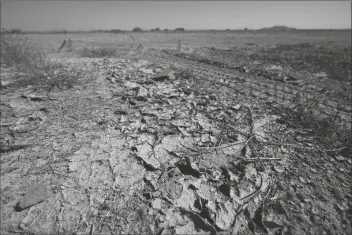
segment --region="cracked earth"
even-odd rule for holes
[[[16,71],[10,68],[2,68],[1,81],[10,81],[8,86],[2,88],[1,101],[1,233],[66,234],[114,234],[118,233],[191,234],[346,234],[351,233],[351,152],[344,141],[337,136],[335,142],[328,146],[314,135],[312,130],[290,125],[286,118],[285,110],[292,109],[302,96],[320,100],[314,115],[334,118],[349,132],[351,119],[350,90],[350,68],[338,67],[339,71],[318,67],[313,71],[306,68],[289,67],[258,57],[261,63],[248,62],[252,55],[268,48],[223,49],[211,47],[184,46],[180,52],[172,48],[144,48],[131,54],[126,58],[88,58],[52,55],[52,59],[74,67],[84,68],[86,72],[81,84],[66,90],[46,92],[28,86],[19,88],[11,85],[12,76]],[[322,47],[319,52],[331,51],[344,54],[348,47],[338,48]],[[341,77],[335,80],[331,73]],[[299,44],[299,48],[309,45]]]

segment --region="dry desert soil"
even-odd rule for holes
[[[51,34],[5,35],[3,39],[16,37],[45,52],[47,61],[61,65],[67,71],[77,71],[73,81],[71,73],[60,76],[59,67],[52,67],[54,76],[25,72],[23,58],[18,65],[2,62],[1,70],[1,234],[17,233],[26,234],[293,234],[352,234],[352,196],[350,188],[352,179],[351,116],[351,31],[298,31],[293,33],[237,32],[165,32],[74,34]],[[58,51],[63,39],[72,39],[72,48]],[[2,59],[7,57],[11,51],[2,50]]]

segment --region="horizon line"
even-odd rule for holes
[[[24,30],[16,28],[7,29],[5,28],[1,28],[1,32],[6,31],[10,32],[12,30],[19,30],[23,33],[28,32],[82,32],[103,31],[109,31],[130,32],[134,32],[138,33],[147,32],[164,32],[166,31],[171,32],[194,31],[258,31],[262,30],[271,31],[293,31],[320,30],[352,30],[352,28],[295,28],[287,27],[287,29],[279,29],[275,30],[275,28],[271,27],[263,27],[265,28],[255,29],[248,28],[234,29],[229,28],[223,29],[187,29],[183,28],[183,30],[172,29],[164,28],[166,29],[161,29],[158,31],[152,31],[150,30],[155,30],[155,28],[145,29],[141,29],[143,30],[138,32],[128,29],[130,30],[118,29],[100,29],[78,30],[80,29],[74,30],[61,29],[41,30]]]

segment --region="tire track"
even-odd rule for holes
[[[304,102],[311,100],[311,101],[315,100],[319,101],[318,107],[316,111],[318,115],[327,117],[336,115],[344,122],[351,123],[351,105],[342,100],[320,93],[315,89],[311,87],[297,86],[287,83],[275,80],[271,80],[260,76],[256,76],[233,69],[224,68],[196,61],[157,51],[151,51],[153,52],[144,55],[147,59],[165,66],[168,67],[172,67],[179,71],[185,71],[197,77],[204,79],[211,80],[229,88],[244,96],[254,98],[254,102],[265,102],[269,101],[274,102],[277,106],[289,107],[298,103],[300,100]]]

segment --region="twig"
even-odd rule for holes
[[[251,135],[249,139],[248,137],[248,139],[245,143],[244,146],[239,150],[241,151],[245,148],[248,143],[254,136],[253,134],[252,137]]]
[[[298,146],[293,144],[277,143],[273,142],[269,142],[259,141],[262,143],[272,145],[280,146],[284,146],[296,148],[300,149],[313,150],[329,152],[340,151],[346,148],[347,148],[347,146],[341,147],[342,148],[332,149],[324,149],[314,146],[316,147],[308,147]]]
[[[259,187],[253,192],[242,198],[239,200],[243,200],[257,193],[261,189],[263,182],[263,178],[261,174],[259,173],[261,180]]]
[[[179,153],[183,155],[194,156],[204,154],[211,153],[217,150],[215,148],[214,150],[208,151],[199,152],[193,153]],[[237,151],[233,152],[235,153],[242,151],[241,150]]]
[[[199,155],[204,154],[211,153],[219,149],[220,149],[222,148],[214,147],[211,150],[207,151],[198,152],[192,153],[179,153],[181,154],[191,156],[195,155]],[[252,136],[246,141],[245,142],[245,143],[243,147],[239,150],[234,152],[234,153],[241,152],[245,146],[246,146],[253,136]],[[237,143],[240,144],[240,143],[241,142]],[[231,146],[226,146],[229,147]],[[222,147],[225,148],[227,147]]]
[[[200,147],[200,149],[213,149],[215,150],[227,148],[233,146],[244,143],[248,142],[246,141],[239,141],[241,142],[231,143],[230,143],[226,145],[227,144],[220,146],[222,145],[215,147]]]
[[[199,151],[195,149],[185,145],[182,143],[180,143],[182,146],[195,152],[197,152]]]
[[[103,217],[101,219],[96,229],[97,232],[99,230],[104,219],[110,215],[110,211],[108,211],[106,215]]]
[[[279,146],[284,146],[296,148],[302,149],[313,150],[318,150],[317,148],[311,147],[307,147],[299,146],[291,144],[280,143],[270,142],[260,141],[260,140],[258,141],[264,144],[274,145]]]
[[[336,149],[329,149],[331,150],[327,149],[322,149],[327,152],[339,151],[344,149],[348,147],[346,146],[344,146],[344,147]]]
[[[285,158],[241,158],[244,160],[250,160],[248,161],[257,160],[282,160]]]
[[[16,124],[15,122],[10,122],[6,123],[2,123],[1,126],[1,127],[5,127],[12,126]]]

